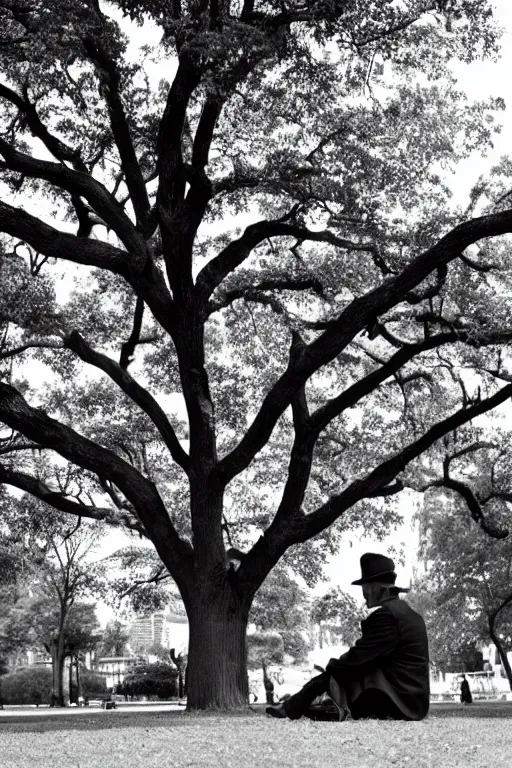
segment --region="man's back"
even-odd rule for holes
[[[395,596],[387,600],[362,623],[362,636],[349,651],[338,660],[332,660],[328,668],[340,684],[345,684],[347,679],[358,680],[362,691],[378,690],[386,694],[407,719],[420,719],[426,715],[429,705],[428,639],[423,618],[404,601]]]

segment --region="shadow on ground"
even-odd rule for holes
[[[103,711],[84,714],[46,714],[42,712],[36,715],[8,716],[0,714],[0,732],[20,733],[24,732],[81,731],[106,730],[124,728],[160,728],[185,727],[189,725],[196,726],[199,718],[221,718],[256,717],[265,716],[265,705],[257,705],[249,710],[240,711],[227,714],[217,712],[192,714],[179,711],[159,712]],[[430,709],[429,720],[452,718],[491,718],[512,719],[512,702],[476,702],[471,705],[465,706],[457,703],[435,704]]]
[[[37,714],[17,716],[12,714],[5,717],[0,710],[0,734],[7,731],[11,733],[22,732],[80,731],[106,730],[137,727],[146,729],[178,726],[183,727],[190,725],[196,726],[199,718],[256,717],[260,714],[250,710],[228,713],[214,712],[191,714],[182,711],[156,712],[147,711],[141,712],[134,712],[118,710],[112,711],[99,710],[89,714],[69,714],[68,712],[47,714],[41,712]]]

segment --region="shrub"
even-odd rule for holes
[[[22,668],[3,676],[0,681],[3,703],[16,705],[41,704],[49,704],[50,700],[52,685],[52,671],[50,667],[37,667]]]
[[[154,696],[160,699],[169,699],[178,695],[178,672],[174,667],[169,664],[159,662],[151,664],[140,664],[134,667],[125,677],[123,688],[123,693],[132,696]]]
[[[83,697],[94,697],[95,695],[107,693],[107,686],[105,677],[92,671],[85,669],[80,669],[80,676]]]

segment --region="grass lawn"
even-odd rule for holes
[[[261,710],[249,714],[221,715],[212,714],[192,715],[176,712],[97,711],[89,714],[46,716],[42,713],[28,717],[0,717],[0,765],[4,768],[173,768],[275,768],[285,766],[312,768],[478,768],[512,768],[512,703],[476,703],[470,707],[455,705],[434,705],[428,718],[420,723],[364,721],[340,723],[315,723],[304,719],[292,722],[267,718]]]

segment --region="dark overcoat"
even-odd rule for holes
[[[410,607],[406,601],[394,596],[388,599],[361,624],[362,636],[340,659],[330,659],[327,670],[346,691],[350,708],[356,710],[359,697],[370,699],[373,691],[377,697],[385,694],[404,719],[420,720],[426,716],[429,708],[429,666],[427,633],[423,618]]]

